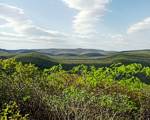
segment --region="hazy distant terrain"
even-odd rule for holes
[[[73,65],[79,64],[96,65],[101,66],[105,65],[109,65],[113,63],[117,63],[119,62],[127,64],[130,63],[139,63],[148,66],[150,65],[150,50],[143,50],[125,51],[118,52],[114,51],[108,51],[92,49],[45,49],[27,50],[8,50],[0,49],[0,57],[1,59],[14,58],[19,61],[26,63],[32,63],[40,67],[48,67],[54,65],[60,64],[64,64],[68,66]]]

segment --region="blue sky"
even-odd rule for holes
[[[150,6],[150,0],[86,0],[24,0],[0,0],[0,48],[9,49],[24,49],[53,48],[89,48],[109,50],[122,50],[145,49],[150,49]]]

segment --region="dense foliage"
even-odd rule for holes
[[[61,65],[55,66],[48,69],[41,70],[33,65],[31,64],[24,64],[17,62],[13,59],[7,60],[0,60],[0,120],[26,120],[30,119],[37,120],[149,120],[150,118],[150,67],[145,67],[140,64],[132,64],[128,65],[118,64],[114,64],[109,67],[96,68],[93,66],[89,67],[82,65],[77,66],[72,69],[68,71],[64,70]]]

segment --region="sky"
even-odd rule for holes
[[[115,50],[120,51],[127,50],[150,49],[150,0],[0,0],[0,48],[5,49],[34,49],[63,48],[67,49],[74,48],[98,49],[109,50]]]

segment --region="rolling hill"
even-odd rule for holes
[[[146,66],[150,66],[150,50],[144,50],[124,51],[119,52],[111,51],[107,51],[91,49],[46,49],[26,50],[8,50],[0,49],[0,59],[3,59],[14,58],[18,61],[20,61],[24,63],[31,63],[36,65],[42,68],[47,67],[48,67],[59,64],[63,64],[66,68],[70,68],[72,66],[80,64],[92,65],[99,66],[104,66],[109,65],[113,63],[118,63],[118,62],[126,64],[133,63],[140,63]]]

